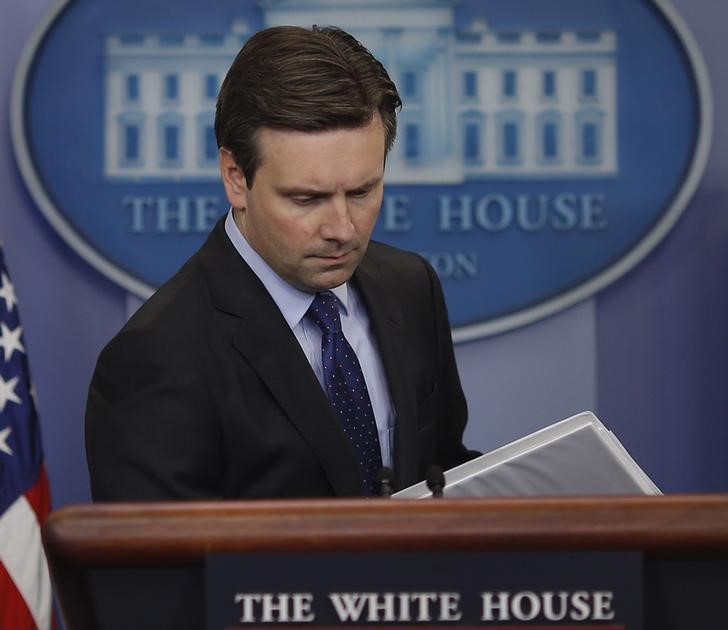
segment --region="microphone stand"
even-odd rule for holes
[[[432,498],[439,498],[443,497],[443,492],[445,485],[445,478],[441,467],[436,465],[432,465],[428,467],[426,475],[426,483],[428,488],[432,493]]]
[[[379,491],[379,496],[382,497],[390,498],[393,492],[393,472],[391,468],[385,466],[380,469],[376,477]]]

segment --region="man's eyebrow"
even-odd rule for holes
[[[354,191],[367,189],[372,188],[377,185],[381,181],[382,181],[384,176],[383,175],[378,175],[368,180],[357,186],[352,189]]]
[[[295,186],[281,186],[283,185],[275,187],[276,192],[281,195],[290,197],[299,196],[321,197],[332,194],[332,192],[313,187]]]
[[[276,185],[275,189],[278,194],[285,196],[299,196],[322,197],[331,195],[334,192],[312,186],[295,186]],[[348,190],[348,192],[364,190],[375,187],[383,179],[383,175],[377,175]]]

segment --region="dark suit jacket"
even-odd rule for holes
[[[221,220],[198,252],[151,298],[145,303],[101,353],[90,388],[86,418],[86,448],[94,500],[138,500],[337,496],[361,495],[361,485],[351,448],[300,346],[266,289],[231,245]],[[400,488],[422,479],[431,463],[448,468],[469,458],[461,440],[466,420],[466,406],[455,364],[446,310],[439,281],[421,257],[372,242],[352,280],[366,305],[381,354],[396,415],[394,455],[395,478]]]

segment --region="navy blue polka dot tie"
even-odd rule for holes
[[[342,332],[337,298],[329,291],[317,294],[306,315],[322,330],[322,359],[324,379],[327,396],[342,425],[345,434],[350,441],[356,454],[365,494],[376,495],[376,477],[382,466],[380,446],[375,419],[363,373],[355,353]]]

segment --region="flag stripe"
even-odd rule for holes
[[[12,579],[5,569],[2,563],[0,563],[0,606],[2,627],[15,630],[34,630],[36,625],[25,602],[16,587]]]
[[[39,522],[32,507],[23,494],[10,506],[0,518],[0,561],[13,581],[26,604],[39,630],[51,630],[51,587],[46,559],[41,542]]]
[[[43,523],[50,512],[50,494],[48,480],[45,468],[46,467],[42,466],[37,480],[33,486],[24,494],[33,510],[39,523]]]

